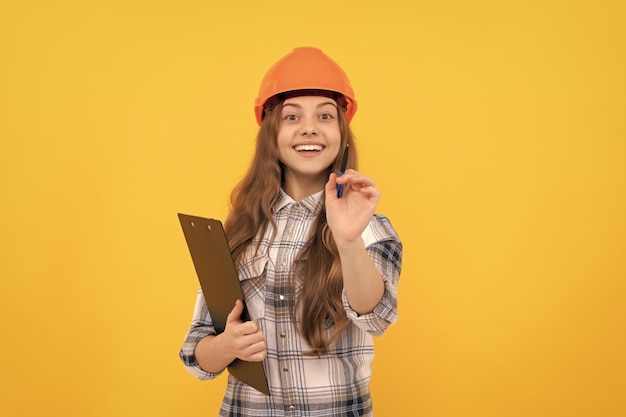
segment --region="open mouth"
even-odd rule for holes
[[[297,152],[312,153],[318,152],[322,151],[324,147],[322,145],[316,144],[304,144],[300,145],[296,145],[294,148]]]

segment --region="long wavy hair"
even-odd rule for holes
[[[297,295],[294,310],[299,323],[298,330],[312,350],[306,354],[319,356],[327,353],[330,347],[340,336],[349,323],[341,298],[343,281],[340,258],[330,229],[327,223],[324,203],[314,222],[307,244],[296,260],[292,277],[300,282],[301,290]],[[272,242],[275,237],[276,225],[272,215],[272,208],[279,196],[283,181],[283,167],[279,159],[277,136],[280,126],[280,114],[283,107],[282,103],[267,111],[256,138],[256,150],[249,169],[243,178],[232,191],[230,203],[231,209],[224,225],[235,264],[240,264],[256,236],[264,234],[271,227],[274,231]],[[341,150],[349,143],[349,168],[358,169],[357,156],[353,136],[342,110],[338,105],[338,119],[341,136]],[[342,152],[339,152],[332,166],[328,167],[327,175],[338,170]]]

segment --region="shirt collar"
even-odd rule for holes
[[[295,204],[301,204],[304,208],[313,213],[317,213],[321,207],[321,201],[324,194],[324,189],[307,197],[299,202],[296,201],[291,197],[281,188],[278,199],[274,204],[273,208],[273,212],[277,213],[284,208],[290,205]]]

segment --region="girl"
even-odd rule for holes
[[[256,119],[260,126],[254,157],[248,172],[232,192],[230,213],[224,224],[251,320],[242,323],[243,301],[237,300],[229,316],[223,333],[217,335],[200,290],[193,319],[179,356],[189,371],[200,379],[214,379],[236,358],[246,361],[263,361],[271,394],[267,396],[230,376],[219,416],[373,416],[369,389],[373,356],[373,336],[381,335],[397,318],[397,287],[401,266],[402,245],[389,220],[374,213],[381,194],[372,180],[358,172],[354,140],[349,124],[358,106],[345,71],[319,49],[304,47],[295,49],[276,63],[264,77],[255,106]],[[348,168],[342,176],[336,175],[346,146],[348,150]]]

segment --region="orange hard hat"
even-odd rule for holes
[[[257,123],[261,125],[264,114],[264,108],[271,103],[271,99],[277,96],[282,100],[281,94],[293,92],[288,96],[301,95],[327,95],[334,98],[344,108],[346,120],[349,124],[357,109],[357,104],[352,87],[346,74],[339,65],[319,49],[312,47],[298,47],[275,63],[268,71],[262,80],[258,96],[255,100],[255,112]]]

